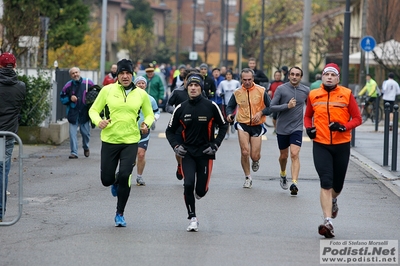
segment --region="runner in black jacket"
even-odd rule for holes
[[[215,158],[215,154],[224,138],[228,125],[225,121],[222,113],[216,104],[200,95],[204,85],[201,75],[197,74],[190,74],[187,78],[187,87],[189,100],[185,101],[176,107],[166,130],[166,136],[171,146],[177,155],[182,157],[182,168],[184,180],[184,197],[188,213],[188,217],[191,221],[187,231],[198,231],[198,223],[195,210],[195,195],[198,200],[208,192],[208,186],[212,170],[212,162]],[[217,124],[220,130],[216,138],[214,136],[214,128]],[[176,131],[183,126],[182,137],[177,136]]]
[[[256,68],[256,59],[252,57],[253,58],[249,58],[248,64],[249,68],[253,70],[254,74],[254,83],[261,85],[261,83],[265,83],[269,82],[269,80],[267,76],[265,75],[263,71]]]

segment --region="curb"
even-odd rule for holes
[[[362,168],[375,177],[379,181],[384,185],[397,196],[400,197],[400,178],[394,175],[391,171],[387,170],[382,166],[375,163],[369,159],[359,153],[353,149],[351,149],[351,153],[350,160],[360,167]]]

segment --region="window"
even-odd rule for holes
[[[236,12],[237,10],[236,11],[237,0],[225,0],[225,3],[227,6],[228,13],[232,14]]]
[[[204,8],[205,0],[196,0],[196,5],[197,5],[196,7],[197,11],[202,12],[204,12]]]
[[[204,42],[204,28],[200,27],[196,27],[195,30],[195,44],[203,44]]]
[[[228,45],[233,46],[231,45],[235,45],[235,29],[228,29]],[[224,33],[224,45],[226,42],[226,30]]]

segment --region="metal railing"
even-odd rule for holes
[[[12,132],[6,131],[0,131],[0,162],[3,166],[2,171],[2,177],[3,177],[0,181],[2,184],[1,202],[3,207],[0,211],[1,212],[2,222],[0,222],[0,226],[9,226],[14,224],[19,221],[22,215],[23,197],[23,167],[22,163],[23,153],[23,145],[21,140],[18,135]],[[9,222],[5,221],[5,211],[6,195],[5,180],[6,182],[5,176],[6,154],[6,137],[12,137],[18,142],[19,148],[18,162],[19,164],[18,170],[19,175],[18,198],[18,213],[17,217],[13,220]]]
[[[393,123],[391,127],[390,124],[390,105],[389,103],[385,103],[384,108],[385,115],[384,126],[384,133],[383,162],[383,166],[388,166],[389,156],[389,132],[392,128],[392,152],[391,171],[397,171],[397,161],[398,139],[398,125],[399,113],[398,111],[399,107],[396,103],[393,107]]]

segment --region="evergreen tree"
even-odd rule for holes
[[[150,6],[150,3],[146,1],[140,0],[131,0],[130,2],[134,8],[133,9],[128,11],[125,18],[127,22],[129,21],[133,24],[133,29],[137,29],[141,26],[149,30],[152,30],[154,25],[153,19],[153,15],[154,13]]]

